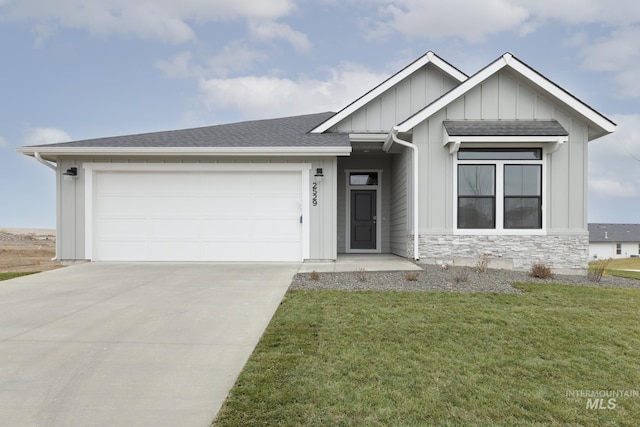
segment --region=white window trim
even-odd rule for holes
[[[262,171],[301,171],[301,198],[302,202],[301,213],[303,219],[302,228],[302,260],[310,258],[310,172],[313,164],[307,163],[84,163],[85,175],[85,259],[93,260],[93,226],[95,198],[94,185],[96,173],[103,171],[124,171],[129,172],[138,171],[142,172],[167,171],[189,172],[208,171],[245,171],[249,172]]]
[[[475,143],[471,144],[463,144],[461,148],[542,148],[542,160],[458,160],[457,151],[453,152],[453,231],[453,235],[547,235],[547,207],[549,190],[547,180],[547,158],[550,152],[545,144],[541,143],[523,145],[519,144],[483,144]],[[542,201],[542,227],[538,229],[504,229],[504,193],[503,189],[504,183],[503,176],[505,164],[530,165],[542,165]],[[495,165],[495,215],[496,227],[491,229],[478,229],[458,228],[458,164]]]
[[[382,206],[382,169],[345,169],[346,191],[345,197],[346,203],[346,230],[345,253],[381,253],[382,216],[381,218]],[[351,189],[376,190],[376,249],[351,249]],[[374,172],[378,174],[378,185],[351,185],[349,177],[351,173],[369,173]]]

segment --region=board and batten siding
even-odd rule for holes
[[[85,171],[82,166],[86,163],[157,163],[176,164],[198,163],[202,164],[213,163],[307,163],[311,164],[310,177],[310,186],[313,186],[313,176],[317,168],[323,168],[324,179],[318,185],[318,204],[314,207],[309,200],[310,227],[309,234],[310,249],[309,254],[310,259],[336,259],[336,209],[335,205],[337,186],[335,181],[337,162],[336,157],[293,157],[270,159],[257,157],[237,158],[220,157],[192,158],[175,158],[171,157],[146,159],[137,157],[112,157],[106,158],[64,157],[58,160],[57,178],[57,208],[58,258],[64,261],[82,260],[86,259],[85,238]],[[63,179],[62,173],[72,166],[78,167],[78,177],[72,180]],[[312,187],[308,191],[312,198]]]
[[[362,107],[330,129],[331,132],[387,132],[394,126],[422,109],[434,100],[455,87],[458,83],[441,70],[431,64],[427,65],[419,70]]]
[[[391,239],[390,244],[391,248],[390,250],[393,254],[404,257],[408,257],[408,236],[412,231],[412,219],[413,207],[411,194],[413,196],[412,169],[412,163],[411,158],[412,154],[408,148],[403,147],[400,153],[392,156],[391,165],[390,206],[390,233]]]
[[[588,126],[564,110],[542,93],[534,90],[508,70],[502,70],[414,128],[413,141],[420,148],[420,231],[430,234],[451,233],[454,227],[453,220],[454,193],[453,184],[453,155],[449,154],[449,147],[443,147],[443,120],[541,120],[556,119],[570,133],[569,142],[547,157],[547,204],[546,208],[548,234],[585,234],[587,226],[587,156]]]

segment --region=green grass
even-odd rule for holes
[[[34,274],[37,272],[12,272],[6,273],[0,272],[0,281],[7,280],[14,278],[32,274]]]
[[[605,271],[606,275],[621,277],[640,280],[640,272],[626,271],[624,270],[640,270],[640,258],[623,258],[619,259],[612,259],[607,265]],[[597,261],[588,263],[590,268],[592,270],[596,269]]]
[[[587,409],[587,398],[567,398],[567,392],[574,390],[640,390],[640,316],[640,290],[551,285],[521,284],[524,295],[394,292],[289,291],[214,422],[216,426],[286,425],[335,426],[370,426],[469,425],[482,426],[635,425],[640,417],[640,398],[617,398],[615,410]]]

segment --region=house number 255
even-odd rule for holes
[[[318,185],[315,181],[312,186],[312,204],[313,206],[317,206],[318,204]]]

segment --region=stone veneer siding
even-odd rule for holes
[[[520,270],[529,270],[534,263],[542,263],[553,268],[554,272],[581,274],[585,272],[588,264],[589,244],[587,235],[548,235],[544,236],[518,235],[435,235],[421,234],[419,238],[420,262],[429,263],[447,263],[451,262],[455,265],[475,265],[479,254],[484,253],[489,254],[490,260],[489,267]],[[413,244],[413,236],[408,237],[408,253],[411,258]]]

